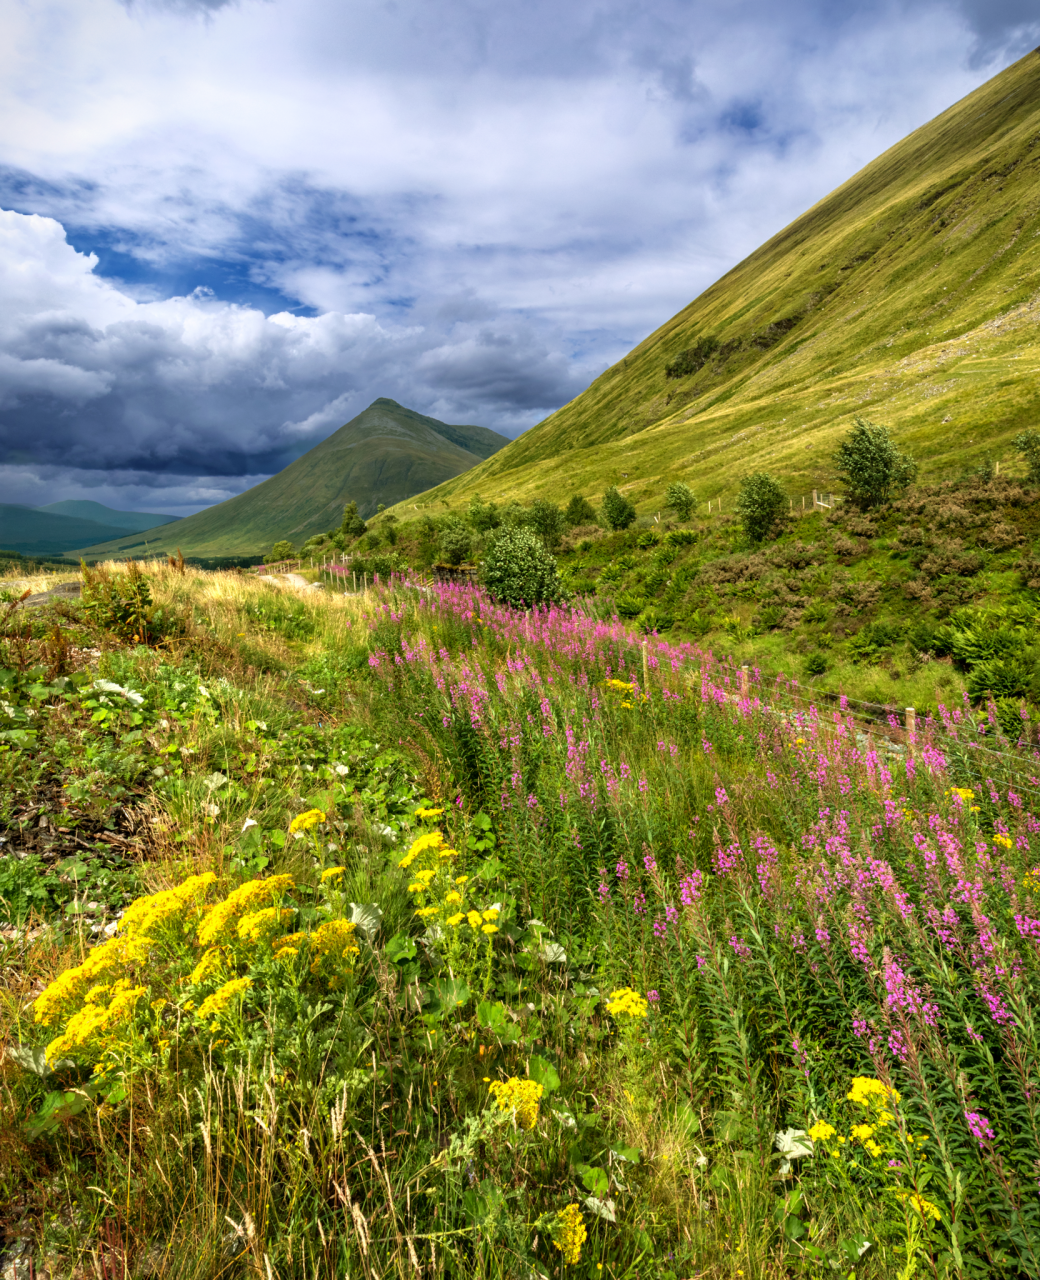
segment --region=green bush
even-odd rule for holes
[[[673,379],[684,377],[699,371],[720,345],[719,340],[711,335],[704,335],[697,340],[692,347],[686,349],[665,367],[666,378]]]
[[[149,582],[135,561],[127,561],[126,573],[113,573],[104,564],[92,568],[82,565],[84,583],[82,596],[84,609],[95,625],[133,643],[151,644],[174,629],[176,619],[153,604]]]
[[[1011,442],[1012,446],[1026,461],[1028,468],[1028,479],[1035,484],[1040,484],[1040,432],[1033,429],[1018,434]]]
[[[811,677],[824,674],[828,668],[828,662],[826,657],[821,651],[816,651],[809,654],[805,664],[806,673]]]
[[[625,496],[621,494],[616,486],[610,486],[604,494],[602,506],[604,519],[612,530],[625,530],[635,521],[636,511],[634,506]]]
[[[680,520],[687,521],[691,519],[696,505],[696,498],[689,486],[683,482],[677,481],[669,485],[666,495],[665,504],[668,509],[674,510]]]
[[[279,540],[274,543],[264,559],[265,564],[275,563],[292,558],[296,556],[295,548],[292,542],[288,540]]]
[[[755,472],[742,480],[736,508],[746,536],[752,545],[757,545],[773,534],[786,511],[788,506],[787,496],[777,481],[766,472]]]
[[[352,539],[359,537],[367,532],[367,526],[359,514],[356,501],[350,501],[345,506],[340,530],[345,538]]]
[[[647,603],[645,595],[635,592],[625,592],[618,595],[615,602],[615,608],[619,616],[626,619],[634,619],[643,611]]]
[[[972,699],[980,699],[991,693],[997,699],[1008,698],[1017,699],[1029,694],[1034,675],[1034,665],[1023,657],[1014,656],[989,660],[980,663],[969,671],[966,682],[969,695]]]
[[[486,589],[498,600],[516,608],[527,608],[561,602],[565,595],[555,558],[547,550],[541,538],[531,530],[521,527],[501,531],[493,537],[483,562],[483,579]]]
[[[566,527],[564,514],[558,506],[540,498],[534,502],[529,511],[528,524],[542,539],[548,551],[554,551],[558,545]]]
[[[664,542],[669,545],[676,546],[691,545],[697,541],[698,536],[693,530],[672,530],[665,535]]]
[[[440,554],[444,562],[450,565],[457,566],[467,559],[472,549],[472,538],[469,530],[459,517],[450,517],[441,530],[439,541]]]
[[[896,492],[908,486],[916,477],[917,467],[911,456],[895,447],[887,428],[857,416],[851,430],[840,440],[833,459],[838,475],[845,487],[849,500],[862,510],[888,502]]]
[[[594,507],[584,496],[575,494],[571,498],[564,512],[564,519],[567,526],[574,527],[593,524],[597,523],[597,514]]]
[[[479,494],[474,494],[470,500],[469,509],[467,518],[472,527],[479,533],[486,533],[500,526],[502,522],[502,517],[495,502],[485,503]]]

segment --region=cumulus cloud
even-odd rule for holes
[[[852,0],[839,7],[820,0],[736,0],[725,7],[702,0],[533,0],[525,6],[428,0],[340,5],[330,0],[58,0],[44,7],[0,0],[7,36],[0,87],[0,205],[0,290],[0,493],[26,468],[75,497],[106,475],[137,504],[150,484],[180,505],[277,469],[383,394],[448,420],[480,422],[514,435],[557,407],[734,263],[876,154],[978,84],[1015,53],[1036,21],[1026,0]]]

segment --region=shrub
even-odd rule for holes
[[[479,494],[471,496],[467,520],[478,533],[485,533],[499,527],[503,521],[495,502],[485,503]]]
[[[667,545],[676,546],[691,545],[697,541],[698,536],[693,530],[671,530],[665,536],[664,541]]]
[[[666,377],[670,379],[682,378],[698,371],[720,346],[719,339],[709,335],[704,335],[697,340],[692,347],[685,349],[671,362],[665,368]]]
[[[828,664],[826,656],[820,651],[815,651],[810,653],[806,661],[805,666],[806,673],[811,677],[824,674],[828,668]]]
[[[1008,698],[1017,699],[1029,694],[1034,672],[1032,664],[1024,658],[1017,656],[1004,657],[981,662],[969,671],[966,682],[969,695],[975,700],[991,694],[997,699]]]
[[[743,478],[736,505],[736,509],[749,542],[753,545],[760,543],[773,533],[787,509],[788,499],[778,482],[766,472],[757,472]]]
[[[636,511],[634,506],[625,496],[621,494],[616,486],[610,486],[604,494],[602,506],[604,519],[612,530],[625,530],[635,521]]]
[[[1023,457],[1028,467],[1028,479],[1035,484],[1040,484],[1040,432],[1033,429],[1019,433],[1011,442],[1013,448]]]
[[[453,566],[461,564],[470,554],[472,547],[472,538],[469,530],[459,517],[450,517],[441,530],[439,541],[439,550],[444,562]]]
[[[95,625],[133,643],[152,644],[173,629],[175,620],[167,613],[153,604],[148,581],[135,561],[127,561],[125,573],[112,573],[104,564],[91,568],[82,563],[84,609]]]
[[[668,509],[674,510],[680,520],[687,521],[691,519],[696,505],[695,495],[688,485],[680,481],[676,481],[669,486],[666,495],[665,504]]]
[[[917,468],[912,458],[895,446],[887,428],[857,416],[852,428],[839,442],[833,461],[850,501],[863,510],[888,502],[894,493],[908,486],[916,476]]]
[[[527,608],[559,602],[565,597],[556,560],[547,550],[541,538],[531,530],[520,527],[504,530],[496,535],[488,548],[483,564],[483,580],[488,591],[497,599],[515,608]]]
[[[275,563],[295,557],[296,553],[293,543],[288,540],[279,540],[274,543],[264,559],[265,564]]]
[[[341,532],[345,538],[353,539],[361,536],[367,532],[367,526],[358,513],[357,502],[351,501],[345,505],[341,527]]]
[[[616,599],[615,607],[619,616],[626,619],[633,619],[639,616],[648,603],[644,595],[634,591],[621,593]]]
[[[584,496],[576,494],[571,497],[564,512],[564,520],[568,527],[596,524],[597,516],[594,506]]]
[[[528,524],[542,539],[549,551],[555,550],[561,539],[566,527],[565,515],[558,506],[543,499],[539,499],[532,504],[528,517]]]

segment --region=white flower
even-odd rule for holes
[[[247,817],[241,829],[243,833],[250,828],[258,825],[257,821]]]
[[[334,772],[340,776],[347,776],[349,773],[349,767],[346,765],[341,763],[334,765]]]

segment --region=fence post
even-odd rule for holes
[[[740,683],[741,697],[743,701],[747,701],[749,694],[749,667],[745,665],[740,668]]]
[[[642,662],[643,684],[642,692],[645,696],[649,684],[648,673],[647,642],[645,637],[641,645]]]
[[[905,718],[908,749],[912,752],[916,744],[916,711],[914,707],[905,707]]]
[[[818,504],[817,491],[814,489],[812,492],[813,504],[814,512],[817,508]]]

